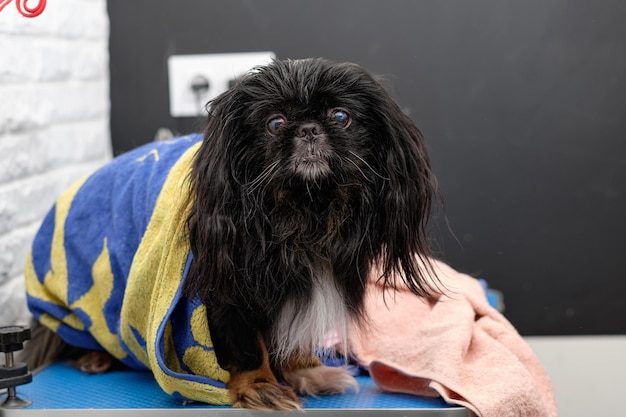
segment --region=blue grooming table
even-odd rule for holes
[[[35,374],[32,383],[17,387],[17,397],[33,402],[30,406],[19,409],[0,409],[0,417],[98,417],[105,416],[128,417],[168,417],[174,415],[201,417],[254,417],[303,416],[303,412],[269,412],[245,410],[224,406],[214,406],[193,402],[186,403],[172,397],[161,390],[151,373],[128,370],[113,371],[98,375],[89,375],[79,371],[64,363],[56,363]],[[370,377],[360,375],[357,379],[360,386],[359,393],[350,392],[341,395],[318,397],[303,397],[302,402],[306,417],[475,417],[474,413],[464,407],[448,405],[440,398],[429,398],[410,395],[384,392],[377,387]],[[486,281],[480,280],[485,290],[489,303],[500,311],[504,309],[502,293],[488,288]],[[6,397],[6,390],[0,390],[0,404]]]
[[[114,371],[98,375],[89,375],[79,371],[64,363],[56,363],[34,374],[32,383],[17,387],[17,396],[33,402],[30,406],[19,409],[0,409],[0,417],[57,417],[90,416],[148,416],[155,417],[176,415],[214,417],[261,416],[303,416],[301,412],[270,412],[243,410],[224,406],[214,406],[193,402],[185,403],[164,393],[154,379],[151,373],[128,370]],[[360,392],[320,397],[303,397],[302,402],[306,416],[317,417],[343,416],[348,417],[370,417],[378,416],[401,417],[473,417],[473,413],[463,407],[447,405],[441,398],[427,398],[404,394],[382,392],[368,376],[358,376]],[[7,396],[0,391],[0,402]]]

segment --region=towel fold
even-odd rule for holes
[[[446,290],[437,301],[430,302],[415,296],[407,290],[384,292],[381,286],[372,281],[368,286],[366,309],[372,321],[367,329],[352,329],[349,338],[350,349],[362,366],[368,368],[373,379],[384,390],[427,396],[441,396],[449,403],[465,406],[481,417],[554,417],[557,412],[550,381],[543,367],[530,348],[510,323],[487,302],[484,290],[477,280],[454,270],[442,262],[433,261],[433,270]]]

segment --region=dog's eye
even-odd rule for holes
[[[273,116],[268,120],[267,125],[267,130],[270,134],[275,135],[278,133],[279,129],[287,123],[287,120],[282,116]]]
[[[346,128],[350,125],[351,121],[351,118],[349,114],[343,109],[337,108],[339,109],[335,109],[331,110],[330,115],[331,120],[332,120],[338,123],[341,127]]]

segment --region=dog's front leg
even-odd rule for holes
[[[261,330],[252,326],[237,307],[230,305],[222,305],[218,307],[214,306],[209,308],[208,318],[211,337],[219,365],[230,373],[230,379],[227,385],[234,407],[265,410],[291,410],[300,408],[299,400],[291,388],[279,384],[270,367],[268,351]]]

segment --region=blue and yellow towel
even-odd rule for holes
[[[25,273],[28,305],[35,317],[43,324],[58,333],[68,343],[82,348],[106,350],[131,368],[151,370],[163,390],[173,395],[214,404],[230,404],[225,384],[230,374],[218,366],[211,342],[203,305],[182,297],[181,290],[191,258],[186,228],[189,188],[187,180],[193,158],[202,138],[200,134],[187,137],[145,145],[123,155],[76,184],[60,197],[46,217],[36,236],[26,263]]]

